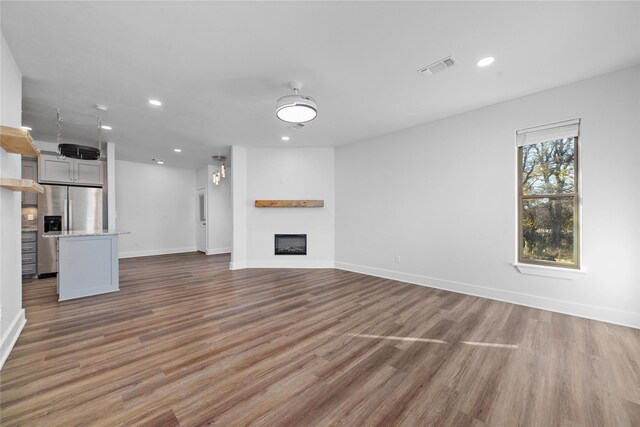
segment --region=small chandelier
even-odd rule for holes
[[[300,95],[298,93],[302,86],[300,82],[291,82],[290,86],[294,93],[293,95],[284,96],[278,99],[276,103],[276,116],[283,121],[293,123],[302,123],[310,121],[316,118],[317,114],[317,103],[312,97]]]
[[[213,156],[213,160],[216,162],[221,162],[220,169],[216,170],[212,175],[212,180],[215,185],[219,185],[221,180],[221,179],[226,178],[226,174],[225,165],[226,157],[217,155],[218,156]]]

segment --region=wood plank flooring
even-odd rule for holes
[[[229,257],[193,253],[121,260],[121,292],[58,303],[55,297],[55,279],[24,282],[24,300],[28,323],[0,374],[0,423],[4,426],[140,425],[153,426],[248,425],[273,426],[640,426],[640,331],[589,320],[337,270],[260,269],[227,271]]]

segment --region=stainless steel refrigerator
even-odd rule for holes
[[[101,188],[62,186],[64,185],[43,185],[44,192],[38,195],[38,221],[37,272],[39,276],[57,272],[57,252],[56,247],[58,239],[43,238],[41,234],[51,231],[61,231],[100,230],[104,229],[103,218],[103,197]]]

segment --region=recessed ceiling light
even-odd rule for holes
[[[282,141],[289,141],[290,139],[291,138],[287,136],[283,136],[281,137]]]
[[[182,149],[176,148],[175,147],[174,152],[178,153],[182,152]]]
[[[477,66],[480,67],[485,67],[490,65],[494,62],[494,58],[492,57],[486,57],[481,59],[477,62]]]
[[[31,127],[25,126],[21,126],[20,128],[27,131],[31,131],[32,129]]]
[[[112,127],[107,125],[101,125],[101,128],[105,130],[112,130]]]
[[[158,159],[154,158],[151,160],[157,164],[161,165],[165,163],[164,162],[162,159]]]
[[[150,104],[154,106],[161,106],[162,104],[162,102],[158,100],[154,99],[150,99],[148,100],[149,104]]]

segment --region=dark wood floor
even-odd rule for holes
[[[60,303],[56,301],[54,279],[25,282],[24,295],[28,323],[1,373],[1,425],[78,425],[214,425],[311,426],[315,425],[388,426],[640,426],[640,331],[584,319],[336,270],[227,270],[229,257],[184,254],[121,260],[121,292]]]

